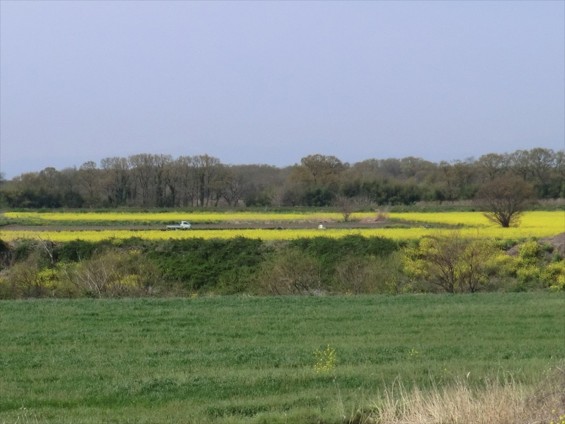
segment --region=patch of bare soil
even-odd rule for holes
[[[378,228],[386,225],[386,221],[380,220],[345,221],[329,220],[290,221],[236,221],[216,223],[192,223],[192,229],[196,230],[223,229],[227,230],[232,229],[316,229],[321,223],[326,228]],[[19,231],[83,231],[87,230],[91,231],[120,230],[140,231],[149,230],[166,230],[166,226],[161,224],[156,224],[134,225],[130,224],[100,225],[52,225],[38,226],[16,225],[7,225],[3,227],[6,230]]]
[[[539,241],[545,244],[551,245],[553,247],[554,251],[558,252],[560,256],[565,257],[565,232],[564,232],[555,236],[542,239]]]
[[[565,232],[552,237],[548,237],[540,239],[539,238],[539,242],[543,244],[550,245],[553,249],[553,251],[558,253],[561,257],[565,257]],[[520,248],[520,243],[507,251],[508,254],[512,256],[518,256]]]

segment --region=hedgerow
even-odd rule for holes
[[[232,290],[224,286],[228,283],[241,288],[243,280],[247,280],[253,272],[264,259],[265,249],[262,242],[256,239],[235,238],[224,240],[215,239],[213,240],[197,239],[171,240],[149,244],[146,254],[148,258],[154,262],[161,271],[163,278],[177,282],[184,288],[191,291],[214,290],[220,282],[228,292]]]
[[[549,247],[532,240],[522,244],[515,257],[494,246],[487,251],[481,246],[484,241],[469,239],[469,246],[478,246],[476,250],[462,249],[460,257],[453,257],[460,250],[445,248],[445,254],[462,266],[456,269],[453,288],[438,283],[436,269],[421,268],[427,263],[425,241],[412,241],[406,245],[387,238],[351,235],[340,238],[320,237],[293,240],[267,241],[240,237],[227,239],[186,239],[152,240],[138,238],[91,241],[56,242],[26,239],[0,243],[0,298],[53,297],[98,297],[186,295],[197,293],[234,294],[238,293],[261,294],[401,293],[408,292],[511,290],[515,291],[547,289],[555,291],[565,290],[565,261]],[[472,279],[468,278],[469,251],[477,261],[473,269]],[[479,275],[478,265],[487,266]],[[438,238],[438,246],[445,244]],[[475,254],[488,254],[484,258]]]

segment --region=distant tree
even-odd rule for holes
[[[177,206],[185,207],[190,206],[194,206],[197,198],[197,194],[195,191],[195,184],[194,180],[195,178],[193,170],[193,158],[190,156],[181,156],[175,160],[172,166],[172,183],[176,192]]]
[[[342,175],[348,166],[341,162],[337,157],[318,154],[302,157],[300,165],[296,165],[292,168],[288,179],[283,198],[283,203],[287,205],[300,205],[320,207],[331,205],[335,197],[338,193]]]
[[[539,148],[535,148],[528,151],[529,167],[531,177],[531,181],[539,197],[546,197],[550,194],[551,180],[551,173],[556,167],[556,155],[554,151],[550,149]]]
[[[4,173],[0,172],[0,207],[2,207],[6,202],[6,196],[2,188],[6,183]],[[1,245],[0,248],[1,249]]]
[[[151,182],[152,190],[154,197],[152,204],[157,207],[170,206],[168,196],[168,191],[170,176],[169,170],[173,160],[171,155],[153,155],[153,178]]]
[[[334,204],[338,209],[341,214],[342,214],[344,222],[349,222],[351,216],[355,209],[356,205],[356,199],[343,196],[337,196],[334,200]]]
[[[222,196],[229,206],[237,206],[242,196],[243,189],[244,185],[244,181],[242,175],[236,172],[232,167],[224,166],[221,173],[222,177],[221,180],[221,184],[219,184],[220,190],[219,188],[218,194]]]
[[[97,168],[96,163],[92,161],[89,161],[82,164],[79,169],[77,174],[79,186],[85,200],[85,205],[91,207],[96,206],[100,196],[100,180],[101,172]]]
[[[483,184],[477,193],[475,198],[475,202],[481,209],[485,210],[484,215],[490,220],[500,225],[505,228],[518,225],[520,217],[525,209],[533,200],[534,194],[532,186],[521,178],[511,174],[505,174]]]
[[[322,186],[326,187],[337,182],[340,174],[342,173],[346,166],[336,157],[316,154],[305,157],[301,159],[301,167],[300,169],[304,171],[303,175],[312,182],[314,186],[318,187]]]
[[[301,199],[301,204],[308,206],[317,207],[323,207],[330,206],[333,202],[334,196],[334,192],[327,188],[314,188],[306,191],[303,195]]]
[[[475,163],[479,173],[483,180],[491,180],[504,174],[508,171],[510,161],[507,155],[503,155],[494,153],[489,153],[491,154],[482,155]]]
[[[130,175],[130,167],[127,159],[119,157],[111,157],[109,158],[102,159],[101,166],[104,171],[104,177],[102,183],[104,189],[105,189],[107,201],[111,206],[121,206],[126,205],[131,196],[132,188],[132,179]]]
[[[465,162],[457,161],[450,163],[443,161],[439,164],[439,169],[442,174],[442,184],[439,189],[444,200],[449,200],[468,199],[472,198],[476,189],[476,172],[470,160]]]
[[[140,154],[127,157],[112,157],[101,160],[98,168],[95,162],[89,161],[79,167],[60,170],[48,168],[38,172],[25,173],[7,181],[0,172],[0,203],[9,207],[35,208],[76,207],[176,207],[251,206],[305,206],[326,207],[341,202],[340,196],[350,199],[363,199],[372,204],[380,205],[411,204],[421,201],[455,201],[475,198],[485,200],[484,191],[492,190],[492,181],[507,178],[508,173],[532,186],[535,196],[544,199],[565,197],[565,151],[539,148],[502,154],[486,154],[475,160],[433,163],[416,157],[377,159],[373,158],[352,164],[342,162],[334,156],[315,154],[303,157],[296,165],[282,168],[266,165],[223,165],[219,159],[207,155],[171,157],[170,155]],[[494,217],[507,226],[506,217]],[[499,210],[482,204],[486,211]],[[482,185],[483,189],[480,196],[476,195]],[[517,183],[516,190],[524,185]]]
[[[518,150],[508,155],[510,167],[513,172],[521,177],[527,182],[531,177],[531,170],[529,152],[526,150]]]
[[[59,172],[56,185],[58,194],[61,200],[61,206],[69,208],[81,208],[86,204],[80,190],[77,177],[77,170],[74,168],[67,168]]]
[[[308,189],[315,188],[328,188],[336,185],[339,181],[339,177],[346,167],[339,159],[334,156],[329,156],[318,154],[314,154],[302,158],[299,165],[293,167],[290,177],[295,183],[299,184]]]
[[[204,207],[209,206],[210,200],[217,197],[216,195],[221,188],[221,181],[220,179],[222,166],[220,160],[217,158],[206,154],[204,155],[199,155],[192,158],[192,170],[193,176],[192,180],[194,185],[194,192],[199,206]]]
[[[268,165],[233,165],[229,168],[241,182],[241,198],[246,206],[270,206],[276,202],[280,202],[280,198],[284,192],[285,182],[290,171],[272,166]]]
[[[136,154],[128,158],[129,167],[135,186],[134,195],[135,195],[137,203],[143,206],[150,206],[154,204],[154,197],[153,195],[155,186],[154,186],[153,182],[155,178],[155,165],[156,155],[148,154]]]
[[[556,154],[556,167],[553,178],[555,187],[556,187],[555,191],[556,197],[565,197],[565,151],[558,151]]]

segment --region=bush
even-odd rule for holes
[[[15,264],[2,274],[0,281],[0,298],[8,299],[9,298],[17,298],[38,297],[46,294],[42,287],[40,279],[38,277],[38,273],[40,269],[39,262],[37,255],[29,255],[23,260]]]
[[[544,245],[535,240],[529,240],[518,246],[517,252],[517,256],[508,256],[506,267],[500,269],[509,277],[515,279],[515,288],[520,291],[539,289],[564,290],[565,282],[565,263],[551,246]]]
[[[341,292],[357,294],[368,293],[377,293],[396,294],[402,292],[406,281],[402,273],[402,264],[400,254],[397,252],[384,257],[380,256],[369,256],[363,257],[349,256],[340,261],[336,266],[336,278],[338,282],[338,290]]]
[[[541,273],[542,280],[548,285],[551,290],[556,291],[565,291],[565,261],[561,260],[562,261],[551,263],[544,268]]]
[[[9,266],[10,266],[13,260],[13,253],[11,248],[9,244],[0,239],[0,270]]]
[[[475,292],[481,289],[490,279],[495,268],[496,248],[489,241],[462,238],[459,234],[455,233],[448,236],[440,237],[427,237],[421,240],[417,246],[407,248],[405,252],[405,270],[407,274],[416,279],[428,283],[431,287],[451,293],[460,292]]]
[[[386,238],[378,237],[374,237],[368,238],[356,235],[352,235],[337,239],[326,237],[322,237],[298,239],[290,242],[290,246],[296,248],[305,254],[309,255],[318,259],[322,267],[322,277],[325,281],[334,279],[337,264],[346,257],[353,257],[362,258],[371,256],[374,257],[382,257],[387,256],[399,249],[399,245],[394,241]]]
[[[196,291],[209,291],[219,288],[224,292],[237,292],[244,289],[251,279],[251,275],[258,269],[260,263],[264,260],[265,248],[260,240],[241,238],[237,238],[229,240],[209,240],[199,239],[171,240],[157,245],[146,254],[156,264],[165,279],[181,283],[186,289]]]
[[[14,262],[19,262],[23,261],[29,257],[32,253],[38,249],[37,242],[27,239],[22,239],[16,241],[13,246],[12,251],[12,255]]]
[[[136,250],[125,251],[115,249],[94,255],[91,259],[85,260],[68,269],[66,273],[68,279],[86,295],[92,297],[113,297],[134,296],[152,294],[159,284],[160,276],[155,267],[144,259],[140,251]]]
[[[78,262],[82,260],[91,258],[96,250],[101,250],[106,243],[102,242],[91,242],[80,240],[75,240],[57,245],[54,253],[58,260],[63,261],[67,261]]]
[[[272,294],[363,293],[396,293],[429,291],[470,292],[481,290],[523,290],[540,289],[565,290],[565,263],[554,249],[532,240],[512,248],[513,256],[505,253],[491,242],[463,238],[454,232],[450,237],[428,238],[410,243],[400,251],[397,242],[388,239],[353,236],[336,239],[324,237],[273,242],[242,238],[227,240],[188,239],[184,240],[150,241],[137,238],[96,242],[75,241],[56,244],[41,240],[18,240],[9,244],[0,242],[0,298],[93,296],[98,297],[149,295],[158,293],[179,294],[194,292],[226,294],[247,293]]]
[[[256,275],[257,294],[278,295],[319,294],[323,291],[322,286],[320,263],[314,257],[307,255],[295,248],[291,248],[282,250],[271,256],[270,259],[262,263],[260,269]]]
[[[38,251],[21,261],[16,263],[4,272],[0,280],[0,298],[9,299],[20,298],[53,297],[75,297],[81,295],[80,291],[75,287],[65,278],[64,265],[60,264],[53,266],[44,266],[41,259]]]

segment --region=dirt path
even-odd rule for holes
[[[210,223],[192,223],[192,230],[243,229],[316,229],[321,224],[326,228],[342,228],[346,229],[355,228],[382,228],[388,224],[383,221],[359,221],[349,222],[327,221],[320,222],[316,221],[306,221],[296,222],[281,221],[277,222],[232,222]],[[123,224],[116,223],[115,225],[88,225],[84,224],[78,225],[9,225],[0,228],[0,230],[15,231],[97,231],[128,230],[132,231],[159,230],[167,231],[164,224],[151,224],[147,225]]]

